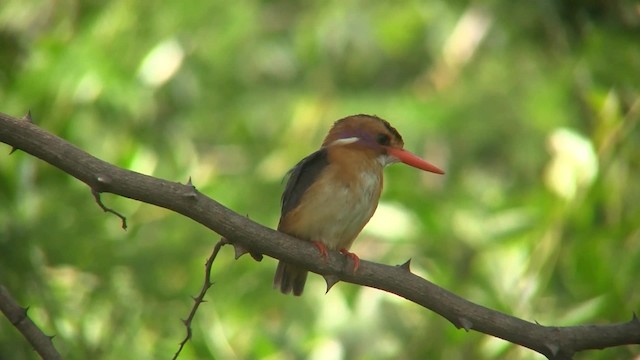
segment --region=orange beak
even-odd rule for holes
[[[400,161],[408,165],[422,170],[439,174],[444,174],[444,171],[433,165],[427,162],[416,155],[408,151],[399,148],[387,147],[388,154],[396,158]]]

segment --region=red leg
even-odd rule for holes
[[[324,243],[323,243],[319,241],[312,241],[313,245],[317,248],[320,253],[320,254],[325,261],[327,260],[328,256],[328,251]]]
[[[355,273],[359,267],[360,263],[360,260],[358,256],[354,253],[350,252],[346,249],[343,248],[339,250],[341,253],[350,258],[351,258],[354,264],[353,269],[353,273]]]

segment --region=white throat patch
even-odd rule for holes
[[[383,167],[391,164],[399,162],[400,161],[396,158],[392,156],[386,155],[380,155],[377,159],[377,160]]]

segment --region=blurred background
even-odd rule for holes
[[[277,224],[283,175],[301,158],[316,149],[334,120],[355,113],[375,114],[390,121],[403,134],[407,148],[447,171],[443,177],[398,165],[386,169],[385,191],[377,213],[352,248],[363,259],[394,265],[412,259],[412,271],[472,301],[545,326],[630,321],[633,312],[640,312],[640,126],[640,4],[635,0],[441,1],[192,1],[188,2],[3,0],[0,11],[0,111],[20,117],[30,109],[36,124],[102,159],[128,169],[183,183],[191,176],[199,190],[237,212],[272,228]],[[169,211],[107,194],[102,201],[128,217],[130,229],[123,231],[117,218],[99,210],[85,184],[30,156],[2,145],[0,160],[0,279],[47,334],[55,334],[54,345],[67,359],[168,359],[186,333],[180,319],[186,317],[203,279],[204,262],[219,237],[194,222]],[[312,274],[302,298],[286,297],[270,288],[276,261],[268,258],[259,263],[246,256],[235,262],[231,248],[224,248],[213,266],[214,285],[195,318],[193,338],[179,359],[543,359],[531,351],[485,335],[459,330],[438,315],[390,294],[341,282],[325,295],[323,278]],[[6,319],[0,319],[0,359],[36,359],[36,354]],[[576,359],[631,359],[640,354],[638,346],[580,353]]]

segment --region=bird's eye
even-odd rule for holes
[[[389,135],[383,134],[378,134],[376,138],[377,143],[381,145],[386,146],[390,145],[390,139]]]

